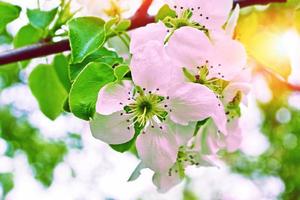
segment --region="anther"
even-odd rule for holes
[[[171,98],[168,96],[165,98],[168,100]]]
[[[128,130],[130,130],[130,127],[127,127]]]
[[[208,18],[210,17],[206,17],[206,20],[210,19]]]
[[[122,117],[124,113],[120,113],[120,114]]]
[[[182,5],[180,8],[181,9],[183,9]]]
[[[145,89],[147,88],[143,88],[143,91],[147,90]]]
[[[123,105],[123,103],[121,102],[118,104]]]
[[[156,91],[159,91],[159,88],[157,88]]]
[[[164,105],[165,108],[169,107],[167,106],[169,105]]]

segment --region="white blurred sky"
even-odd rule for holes
[[[24,155],[20,154],[13,159],[4,156],[6,145],[4,140],[0,140],[0,172],[13,172],[15,176],[15,188],[7,195],[7,200],[84,200],[101,200],[107,198],[122,200],[131,200],[141,198],[147,200],[181,200],[184,182],[176,187],[166,194],[157,193],[152,183],[152,172],[144,169],[141,176],[137,181],[130,183],[126,182],[132,171],[138,163],[137,159],[129,154],[121,154],[112,150],[105,144],[93,138],[89,131],[87,123],[69,115],[63,116],[52,122],[39,111],[37,103],[26,85],[19,84],[0,93],[0,105],[14,105],[16,115],[21,112],[28,112],[28,118],[32,125],[40,129],[44,137],[54,139],[65,138],[68,132],[78,132],[82,134],[84,148],[80,150],[71,150],[62,163],[58,165],[55,171],[54,184],[49,188],[45,188],[33,178],[32,171],[28,164]],[[240,175],[232,173],[225,164],[220,168],[192,168],[187,171],[192,180],[191,187],[198,197],[204,200],[218,199],[227,200],[275,200],[280,193],[285,189],[281,180],[275,177],[260,177],[253,181]],[[265,152],[269,146],[267,138],[258,130],[263,117],[256,105],[256,98],[266,103],[273,97],[263,77],[256,77],[253,82],[254,92],[249,95],[248,107],[243,107],[242,111],[243,115],[242,120],[244,141],[241,146],[241,150],[246,154],[252,156],[258,156]],[[22,5],[23,9],[28,8],[33,8],[37,6],[36,0],[4,0],[11,3]],[[21,19],[11,24],[8,29],[15,34],[20,27],[27,23],[24,11]],[[300,109],[300,94],[294,94],[290,97],[290,101],[296,108]],[[56,6],[58,1],[46,0],[41,0],[41,5],[48,8]],[[25,73],[25,78],[36,62],[45,62],[45,59],[37,59]],[[163,1],[155,1],[156,7],[152,7],[152,13]],[[98,0],[99,6],[107,0]],[[78,175],[72,178],[72,169]],[[281,115],[286,118],[286,112],[282,111]],[[120,0],[126,3],[134,1],[128,0]],[[87,8],[83,9],[83,13],[88,13]],[[86,0],[85,3],[97,0]]]

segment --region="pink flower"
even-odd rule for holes
[[[185,10],[189,10],[193,13],[192,18],[192,20],[200,24],[209,30],[220,30],[227,20],[233,5],[233,0],[187,0],[166,0],[166,2],[170,7],[176,11],[178,16],[180,17]]]
[[[210,89],[202,85],[193,83],[178,83],[173,75],[173,70],[176,68],[170,58],[165,51],[163,44],[156,41],[152,41],[138,49],[133,55],[131,62],[131,70],[133,82],[126,80],[120,83],[113,83],[106,86],[100,90],[97,106],[98,113],[90,123],[90,125],[93,136],[109,144],[123,144],[133,139],[135,134],[134,125],[136,123],[140,125],[142,129],[141,134],[137,136],[136,143],[137,150],[140,157],[145,165],[156,172],[162,173],[167,171],[176,161],[179,147],[185,144],[194,135],[195,122],[203,120],[211,116],[222,132],[226,132],[226,117],[221,102]]]
[[[167,45],[167,53],[173,60],[176,64],[179,69],[182,69],[184,67],[194,74],[194,75],[198,75],[201,68],[206,67],[209,72],[206,79],[217,78],[229,81],[238,74],[246,65],[247,58],[245,49],[240,43],[232,39],[228,36],[219,32],[214,32],[214,41],[211,41],[203,32],[193,28],[189,27],[183,27],[175,31],[175,32],[170,39]]]

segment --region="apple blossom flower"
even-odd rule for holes
[[[127,18],[133,15],[138,8],[142,1],[140,0],[76,0],[83,9],[83,12],[87,15],[93,15],[98,16],[102,18],[108,19],[109,18],[119,16],[117,17]]]
[[[187,10],[191,11],[193,13],[191,19],[193,21],[198,23],[208,30],[218,30],[222,28],[222,27],[226,22],[233,5],[233,0],[209,0],[211,1],[203,0],[188,0],[190,1],[182,0],[166,0],[165,2],[172,8],[174,9],[179,17],[183,15],[183,13]]]
[[[90,125],[93,136],[109,144],[122,144],[127,142],[134,138],[135,134],[134,125],[137,124],[142,128],[141,134],[137,136],[136,145],[138,153],[145,165],[156,172],[165,172],[175,163],[179,147],[185,144],[194,134],[195,122],[211,117],[218,126],[220,131],[226,132],[226,118],[224,110],[220,101],[210,89],[202,85],[193,83],[178,83],[172,76],[172,72],[174,68],[161,43],[153,42],[142,48],[133,55],[131,62],[131,70],[133,82],[125,80],[120,83],[113,83],[105,86],[99,93],[97,108],[98,113],[90,123]]]

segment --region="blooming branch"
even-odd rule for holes
[[[68,40],[61,40],[63,41],[46,43],[45,42],[25,47],[4,52],[0,54],[0,66],[2,65],[20,61],[25,60],[31,59],[39,57],[46,56],[70,50],[70,45]],[[147,12],[152,3],[152,0],[144,0],[144,1],[133,17],[131,19],[132,23],[130,29],[134,29],[145,25],[154,21],[154,17],[147,14]],[[241,8],[244,7],[254,5],[262,5],[270,3],[279,2],[286,2],[286,0],[235,0],[235,4],[239,4]]]

